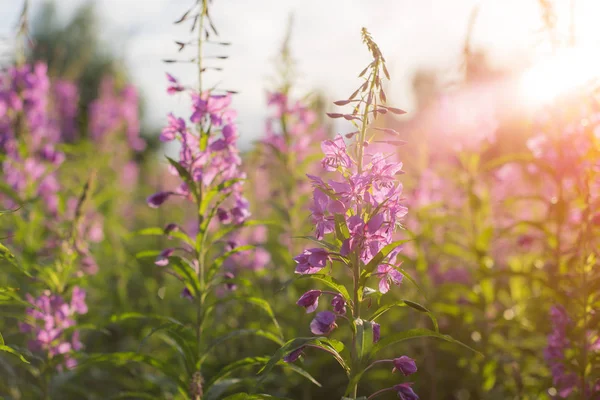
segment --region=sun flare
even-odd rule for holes
[[[567,94],[580,87],[591,82],[600,76],[600,56],[597,51],[591,51],[587,49],[567,49],[560,52],[538,62],[526,70],[519,79],[518,86],[519,96],[529,107],[536,107],[553,101],[559,96]]]

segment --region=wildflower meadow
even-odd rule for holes
[[[172,48],[166,57],[143,61],[162,69],[162,80],[152,83],[161,97],[148,97],[133,81],[137,72],[106,50],[96,36],[91,7],[75,14],[70,23],[57,23],[48,4],[32,12],[35,1],[20,1],[0,63],[0,398],[8,400],[137,399],[239,400],[277,399],[526,400],[549,399],[600,400],[600,85],[600,62],[577,44],[576,1],[530,0],[540,27],[531,49],[544,48],[547,56],[511,71],[495,70],[472,44],[477,19],[488,3],[482,2],[471,13],[461,54],[456,57],[458,76],[444,84],[425,70],[414,74],[410,102],[394,89],[410,75],[388,57],[399,38],[380,37],[372,27],[354,23],[355,37],[336,36],[335,42],[359,41],[362,64],[347,65],[344,44],[327,50],[345,66],[324,79],[354,88],[342,97],[301,84],[303,64],[294,57],[295,29],[311,30],[290,19],[260,76],[249,67],[243,79],[264,83],[251,104],[266,117],[252,125],[236,107],[239,92],[222,77],[238,61],[228,55],[236,45],[227,39],[235,27],[221,11],[237,7],[224,0],[192,0],[168,4],[180,16],[174,23],[184,36],[170,38]],[[145,117],[150,102],[175,101],[179,106],[161,116],[162,126],[148,126]],[[531,101],[526,113],[517,103],[518,95]],[[371,9],[385,11],[385,6],[365,1]],[[571,3],[570,15],[560,3]]]

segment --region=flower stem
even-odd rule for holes
[[[374,393],[366,399],[369,400],[373,399],[376,397],[382,394],[387,392],[395,390],[392,388],[384,388],[386,389],[382,389]]]

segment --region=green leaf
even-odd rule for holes
[[[313,376],[303,369],[296,365],[292,363],[287,363],[283,361],[282,361],[278,363],[278,364],[293,371],[300,375],[304,377],[312,383],[319,387],[323,387],[322,386]]]
[[[144,250],[146,251],[141,251],[135,254],[136,259],[146,258],[151,257],[151,258],[155,258],[162,252],[159,250]]]
[[[148,319],[152,319],[171,322],[180,326],[185,326],[183,323],[173,318],[155,314],[145,314],[133,312],[126,313],[113,315],[109,318],[111,323],[116,323],[125,321],[129,320]]]
[[[219,382],[213,385],[206,391],[204,396],[201,400],[216,400],[220,399],[223,394],[228,390],[243,381],[240,379],[227,379]]]
[[[321,274],[305,274],[307,275],[302,275],[297,278],[297,280],[301,280],[312,279],[316,280],[322,283],[340,293],[345,299],[347,303],[351,303],[352,301],[348,291],[345,286],[340,283],[329,275]]]
[[[5,352],[13,355],[17,357],[24,363],[29,364],[28,360],[24,358],[25,357],[12,348],[3,344],[4,340],[2,338],[2,343],[0,346],[0,352]]]
[[[370,318],[373,322],[374,321],[382,315],[391,309],[395,307],[402,307],[406,306],[405,302],[402,300],[397,302],[396,302],[382,306],[375,311],[371,316]]]
[[[234,362],[222,368],[211,380],[206,386],[208,389],[214,384],[227,376],[236,370],[247,367],[261,365],[265,365],[269,361],[269,357],[248,357]],[[321,388],[321,384],[317,381],[307,372],[301,368],[293,364],[289,364],[282,361],[278,363],[278,364],[293,371],[304,377]]]
[[[363,274],[368,274],[372,273],[375,268],[394,250],[399,246],[409,241],[410,240],[399,240],[387,245],[373,257],[373,259],[365,266]]]
[[[265,376],[274,366],[278,365],[283,358],[290,353],[304,346],[313,346],[321,348],[333,355],[336,360],[344,369],[348,374],[350,370],[344,358],[340,353],[344,345],[337,341],[333,341],[324,337],[305,337],[303,338],[297,338],[290,340],[280,347],[264,366],[259,370],[258,374]]]
[[[196,272],[186,259],[180,256],[173,255],[169,257],[169,265],[173,271],[177,273],[191,290],[193,296],[196,297],[199,293],[200,284]]]
[[[444,335],[428,329],[420,328],[416,328],[396,333],[384,337],[373,347],[372,354],[375,354],[384,348],[397,343],[408,340],[423,337],[434,337],[448,342],[457,344],[466,348],[480,355],[483,355],[469,346],[455,339],[448,335]]]
[[[425,313],[427,313],[433,324],[435,332],[439,332],[439,328],[437,320],[434,314],[429,310],[425,307],[418,303],[408,300],[404,299],[403,302],[408,306],[418,311]]]
[[[16,258],[12,253],[7,247],[0,243],[0,259],[4,259],[10,264],[21,271],[22,272],[23,272],[26,276],[31,277],[33,276],[23,268],[20,264]]]
[[[206,389],[208,389],[214,384],[220,380],[224,378],[233,372],[239,369],[251,366],[262,365],[266,364],[270,358],[267,357],[247,357],[231,363],[220,369],[211,379],[206,385]]]
[[[243,302],[249,304],[255,305],[266,313],[271,319],[273,323],[280,338],[282,338],[282,332],[271,306],[268,301],[258,297],[254,297],[241,296],[237,297],[228,297],[217,301],[212,304],[208,307],[208,311],[211,311],[215,306],[219,304],[223,304],[234,301]]]
[[[184,168],[181,164],[170,157],[166,156],[168,161],[176,170],[178,174],[181,178],[188,186],[189,190],[193,193],[197,200],[199,200],[197,186],[192,177],[189,171]]]
[[[333,244],[323,240],[319,240],[314,237],[310,236],[297,236],[293,238],[298,238],[310,240],[326,248],[331,251],[335,252],[339,252],[340,251],[339,247]]]
[[[338,240],[342,241],[347,238],[349,237],[349,232],[344,216],[339,214],[335,214],[334,218],[335,220],[335,229]]]
[[[373,346],[373,326],[371,321],[366,321],[358,318],[353,321],[356,331],[356,354],[359,362],[368,357]]]
[[[201,358],[199,359],[200,365],[208,356],[210,351],[219,345],[229,340],[237,337],[250,336],[255,336],[264,338],[269,340],[282,346],[283,342],[279,337],[274,334],[270,332],[258,329],[238,329],[230,332],[220,337],[208,346]]]
[[[194,247],[195,243],[193,239],[192,239],[187,235],[183,232],[175,230],[170,232],[166,234],[163,228],[157,227],[151,227],[136,231],[131,235],[146,236],[164,236],[173,237],[178,239],[193,247]]]
[[[200,215],[204,215],[213,198],[218,194],[223,192],[224,190],[229,188],[235,184],[245,180],[241,178],[234,178],[229,180],[222,182],[207,193],[206,194],[203,200],[202,205],[200,209]]]
[[[153,367],[161,372],[179,386],[187,389],[187,382],[180,377],[176,368],[172,364],[164,362],[156,358],[147,355],[131,352],[113,352],[115,353],[97,354],[92,354],[80,361],[78,368],[84,368],[101,363],[107,363],[118,366],[122,366],[132,362],[137,363],[141,363]]]
[[[140,352],[145,343],[156,333],[159,337],[177,349],[177,350],[182,357],[188,373],[190,375],[194,372],[197,359],[196,352],[188,345],[196,339],[192,336],[184,337],[186,328],[187,330],[188,328],[172,322],[168,322],[150,330],[152,331],[141,340],[138,350]]]

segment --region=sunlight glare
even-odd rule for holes
[[[588,83],[600,75],[600,54],[595,51],[580,49],[567,49],[539,62],[527,69],[521,76],[518,83],[519,96],[527,106],[537,107],[552,101],[560,95],[566,94]]]

